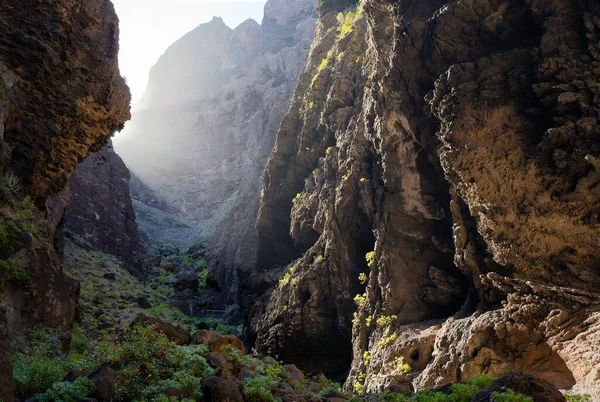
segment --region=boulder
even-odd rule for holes
[[[212,376],[208,378],[203,382],[202,387],[205,402],[243,402],[243,399],[237,384],[234,381]]]
[[[493,392],[504,392],[509,389],[517,393],[532,397],[535,402],[565,402],[566,400],[562,393],[549,383],[545,381],[525,373],[513,371],[505,374],[498,378],[488,387],[478,392],[471,402],[489,402]]]
[[[116,388],[117,380],[114,370],[107,366],[103,366],[92,374],[89,377],[94,386],[94,388],[91,396],[105,401],[111,401],[116,396],[117,386]]]
[[[300,382],[304,380],[304,375],[302,371],[297,368],[294,364],[289,364],[284,366],[284,369],[288,376],[291,381],[295,381]]]
[[[199,281],[197,272],[192,271],[187,271],[179,273],[175,276],[175,280],[174,285],[175,289],[179,291],[183,291],[187,289],[191,289],[195,291],[199,288]]]
[[[227,345],[231,345],[235,349],[239,350],[243,354],[245,354],[245,349],[243,343],[240,339],[233,335],[222,335],[215,331],[209,330],[198,330],[194,335],[193,339],[193,343],[198,344],[203,344],[208,345],[211,352],[221,352],[222,348]]]
[[[85,372],[81,370],[73,369],[68,372],[65,376],[63,380],[64,381],[73,382],[82,377],[86,376]]]
[[[154,317],[141,314],[131,323],[131,327],[140,326],[154,326],[159,331],[166,335],[168,339],[180,345],[185,345],[190,343],[191,337],[188,330],[164,321]]]

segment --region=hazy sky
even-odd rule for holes
[[[149,70],[170,45],[185,34],[201,24],[210,21],[214,15],[222,17],[225,23],[233,28],[250,17],[261,23],[263,14],[263,8],[266,0],[113,0],[120,22],[120,62],[121,72],[126,78],[131,89],[134,103],[141,98],[147,83]]]

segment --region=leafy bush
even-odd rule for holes
[[[281,382],[286,381],[290,378],[289,377],[287,373],[283,367],[280,363],[276,363],[274,364],[268,365],[265,369],[265,373],[267,376],[275,381]]]
[[[62,379],[68,370],[68,363],[65,358],[53,356],[48,349],[33,348],[21,353],[15,353],[11,355],[11,360],[13,367],[13,373],[15,384],[15,391],[16,395],[19,399],[24,400],[38,393],[42,393],[49,389],[54,383]]]
[[[243,391],[245,401],[250,402],[275,402],[279,400],[273,396],[272,391],[277,385],[276,381],[266,376],[261,376],[247,379]]]
[[[388,391],[386,391],[377,396],[377,402],[407,402],[410,400],[406,396],[401,394],[395,393]]]
[[[46,392],[33,398],[34,401],[39,402],[73,402],[86,397],[93,391],[93,385],[87,377],[82,377],[73,382],[65,382],[63,381],[54,383]]]
[[[220,349],[224,357],[237,368],[242,368],[246,367],[253,368],[260,366],[261,362],[257,359],[247,355],[243,355],[242,352],[235,348],[230,345],[225,345]]]
[[[531,397],[516,393],[510,389],[505,392],[501,393],[502,392],[492,392],[492,401],[495,402],[533,402],[533,399]]]

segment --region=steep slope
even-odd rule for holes
[[[593,329],[598,325],[598,242],[600,205],[598,195],[598,39],[600,10],[595,3],[574,1],[396,1],[367,0],[351,11],[344,1],[321,1],[317,33],[310,59],[279,132],[264,175],[264,191],[258,216],[259,242],[257,272],[242,284],[246,294],[270,288],[259,301],[247,306],[257,350],[276,354],[309,370],[326,367],[331,373],[344,374],[351,367],[347,386],[363,392],[401,384],[417,388],[442,386],[485,371],[495,376],[512,368],[528,371],[566,389],[576,384],[598,396],[597,359],[592,353],[599,345]]]
[[[116,144],[117,150],[139,181],[134,182],[132,191],[140,225],[154,242],[188,247],[199,242],[207,247],[207,260],[211,266],[212,283],[229,290],[219,296],[219,302],[225,302],[231,293],[235,298],[237,282],[236,268],[246,272],[254,268],[258,241],[255,225],[263,168],[274,142],[277,129],[285,112],[312,40],[315,18],[315,0],[270,0],[265,7],[265,15],[262,27],[250,19],[232,30],[219,18],[200,26],[171,46],[152,69],[146,94],[135,109],[132,121]]]
[[[77,300],[79,289],[78,283],[64,276],[53,246],[53,232],[65,209],[48,206],[48,219],[36,207],[44,206],[48,198],[62,190],[79,162],[88,156],[91,151],[98,150],[129,116],[129,91],[119,73],[117,57],[118,47],[118,21],[111,2],[107,0],[88,1],[81,3],[69,1],[7,0],[0,3],[0,74],[2,79],[0,85],[0,204],[0,250],[2,314],[0,332],[9,336],[0,343],[0,400],[13,401],[12,374],[6,354],[9,341],[27,329],[42,327],[54,327],[59,332],[68,330],[79,313]],[[35,203],[23,195],[31,196]]]

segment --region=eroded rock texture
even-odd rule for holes
[[[99,150],[110,136],[129,118],[129,91],[119,73],[117,60],[118,48],[118,21],[110,0],[97,0],[80,2],[68,0],[7,0],[0,3],[0,72],[3,78],[3,96],[6,100],[5,130],[4,137],[12,149],[10,167],[20,178],[25,189],[42,205],[46,198],[63,190],[76,166],[91,152]]]
[[[70,205],[60,229],[64,235],[84,247],[105,252],[119,258],[127,270],[140,279],[144,276],[142,257],[143,251],[130,194],[130,173],[122,160],[114,151],[110,142],[102,150],[91,155],[77,167],[73,176],[69,183]]]
[[[207,247],[206,259],[211,268],[211,282],[226,290],[217,296],[217,304],[237,305],[237,269],[247,273],[255,267],[258,237],[255,225],[263,168],[274,143],[277,130],[283,116],[288,110],[289,101],[304,63],[313,36],[316,17],[315,0],[272,0],[266,3],[263,25],[249,20],[232,30],[219,18],[198,27],[171,46],[153,68],[147,92],[135,109],[133,119],[116,148],[137,178],[132,188],[134,203],[141,227],[156,243],[173,243],[182,247],[200,243]]]
[[[562,388],[576,387],[599,397],[597,346],[599,255],[598,95],[600,7],[593,1],[442,1],[398,1],[367,0],[353,16],[342,3],[324,1],[312,52],[266,168],[258,222],[260,240],[257,273],[243,283],[249,292],[266,291],[261,299],[249,307],[251,327],[259,350],[271,352],[312,371],[324,366],[332,373],[344,374],[350,368],[347,386],[372,391],[403,383],[413,388],[438,387],[484,372],[498,375],[514,368],[537,375]]]

